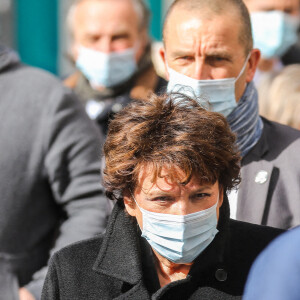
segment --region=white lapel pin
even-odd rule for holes
[[[259,184],[264,184],[268,179],[268,172],[264,170],[260,170],[256,175],[255,178],[255,182]]]

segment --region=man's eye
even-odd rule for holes
[[[218,65],[218,64],[226,62],[228,60],[224,57],[220,56],[210,56],[212,57],[208,57],[207,56],[206,61],[209,65],[215,66],[213,65]]]
[[[116,35],[112,37],[112,40],[115,40],[113,41],[117,40],[128,39],[129,35],[128,37],[128,34],[119,34],[121,35]]]
[[[177,61],[182,62],[187,62],[192,61],[195,59],[191,56],[180,56],[182,57],[178,57],[177,60]]]
[[[93,35],[86,37],[86,41],[89,43],[94,43],[98,41],[101,37],[96,35]]]
[[[218,56],[214,56],[208,59],[212,60],[210,61],[215,61],[220,62],[218,61],[223,61],[226,59],[224,57]]]

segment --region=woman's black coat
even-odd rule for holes
[[[220,211],[220,217],[218,226],[219,232],[213,241],[195,261],[186,279],[173,282],[155,292],[152,296],[145,285],[142,265],[141,238],[138,232],[136,222],[117,204],[114,209],[104,236],[77,243],[63,249],[53,256],[50,267],[44,286],[42,299],[52,300],[56,299],[73,300],[80,299],[84,300],[93,299],[181,299],[237,299],[241,297],[248,272],[253,261],[262,249],[276,236],[283,231],[278,229],[229,220],[228,200],[226,196]]]

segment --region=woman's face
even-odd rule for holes
[[[218,201],[217,210],[217,217],[219,217],[219,209],[223,201],[223,192],[219,185],[218,181],[213,184],[201,184],[194,175],[188,184],[184,185],[168,180],[167,174],[164,168],[162,170],[162,177],[158,177],[156,182],[154,184],[152,181],[153,176],[150,168],[144,168],[140,173],[138,177],[138,183],[136,189],[132,192],[136,201],[141,208],[152,212],[179,215],[184,215],[193,213],[210,208],[212,206]],[[124,201],[127,212],[132,216],[136,217],[138,223],[141,228],[143,228],[142,219],[142,213],[130,194],[124,196]],[[181,173],[184,179],[184,174],[179,168],[177,171],[180,177]]]

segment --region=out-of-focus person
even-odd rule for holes
[[[300,224],[300,187],[299,183],[300,171],[299,151],[300,147],[300,132],[289,127],[269,121],[259,116],[257,90],[252,82],[260,56],[260,50],[253,48],[250,18],[246,7],[242,0],[175,0],[171,6],[165,20],[163,36],[164,40],[164,47],[161,51],[169,81],[167,91],[180,91],[187,94],[193,93],[202,96],[209,101],[209,109],[223,114],[227,119],[232,130],[237,136],[237,144],[242,155],[241,168],[242,180],[238,190],[230,193],[231,217],[239,220],[286,229]]]
[[[260,98],[260,111],[262,115],[269,119],[295,128],[300,130],[300,64],[293,64],[285,67],[270,83],[270,84],[264,87],[266,90],[263,97]]]
[[[300,0],[244,0],[249,10],[251,19],[254,43],[254,47],[260,49],[261,53],[261,58],[259,62],[257,71],[254,80],[257,85],[258,86],[276,72],[280,71],[284,65],[296,63],[300,63],[300,49],[298,33],[300,14]]]
[[[300,293],[300,287],[299,283],[300,279],[300,259],[299,255],[300,239],[300,227],[290,230],[276,238],[258,257],[255,261],[250,271],[245,290],[243,300],[298,300]]]
[[[255,257],[282,230],[250,224],[229,219],[229,207],[226,193],[239,183],[240,157],[235,142],[235,136],[230,130],[225,118],[220,114],[205,110],[194,100],[180,94],[174,95],[153,96],[145,101],[135,101],[121,111],[110,124],[107,138],[104,148],[106,166],[104,170],[104,181],[107,197],[117,201],[104,236],[68,247],[54,256],[44,286],[42,299],[125,299],[230,299],[234,296],[241,296],[249,269]]]
[[[80,103],[72,92],[62,85],[60,81],[44,71],[21,64],[16,53],[1,44],[0,49],[0,116],[1,120],[0,141],[1,146],[0,167],[0,299],[11,300],[23,300],[40,299],[43,284],[47,271],[47,263],[49,256],[62,247],[76,241],[91,237],[105,230],[107,215],[107,203],[101,183],[100,166],[101,144],[103,140],[96,126],[87,116]]]
[[[148,9],[143,0],[78,0],[72,5],[68,14],[68,22],[72,38],[71,53],[78,70],[64,81],[66,85],[74,89],[80,97],[89,116],[97,122],[104,134],[106,134],[109,119],[133,99],[144,99],[149,92],[158,92],[166,86],[166,81],[156,74],[151,58],[151,43],[148,33],[149,18],[150,14]]]

